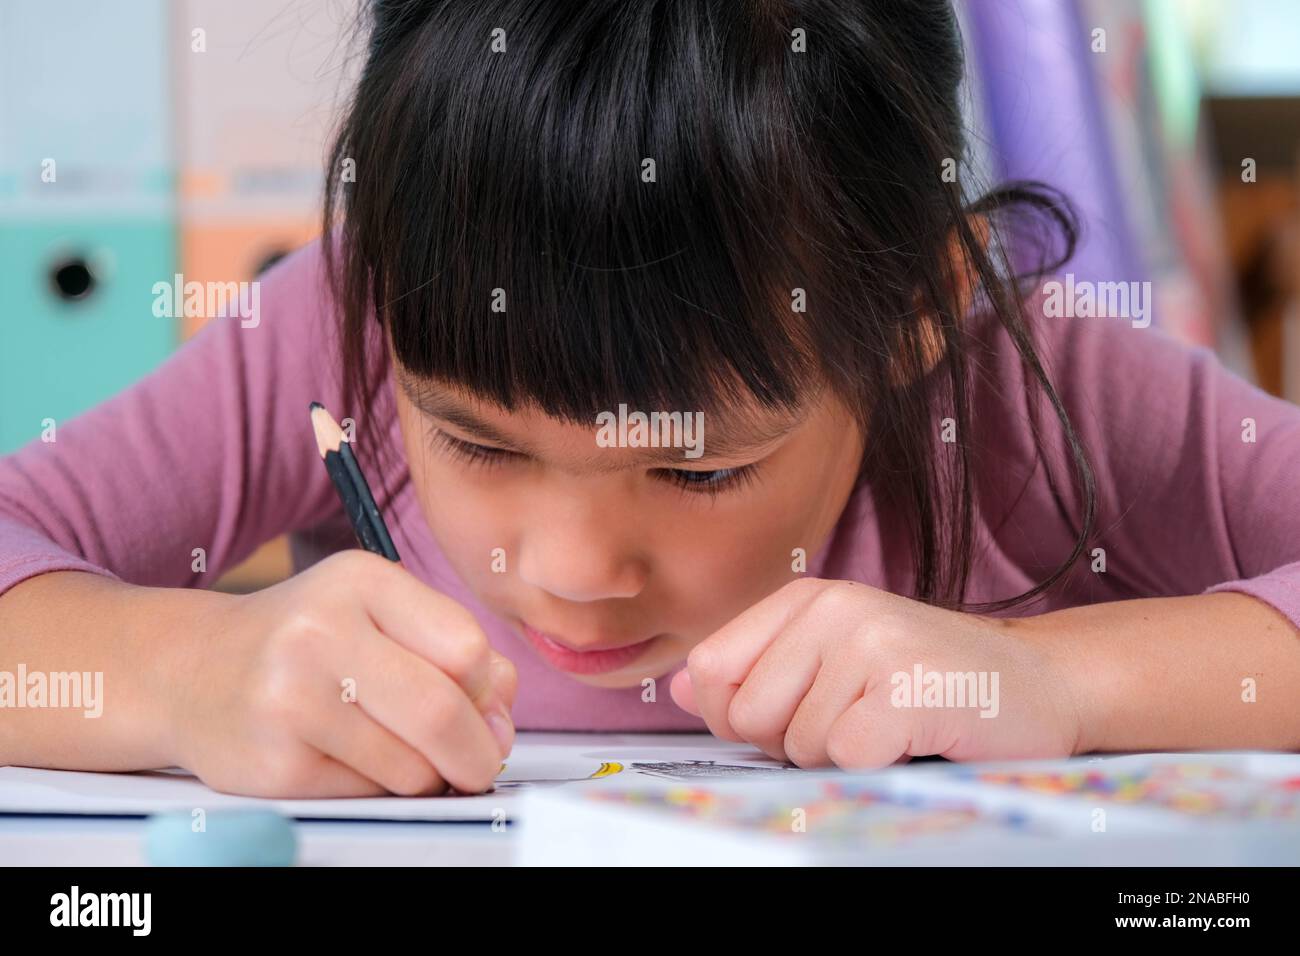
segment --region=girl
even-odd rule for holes
[[[1300,470],[1300,411],[1225,373],[1212,354],[1118,319],[1058,319],[1029,284],[1069,260],[1076,226],[1065,199],[1032,184],[1010,184],[975,198],[942,171],[963,154],[960,41],[947,0],[592,2],[378,0],[362,75],[330,156],[326,236],[265,274],[258,323],[215,319],[158,371],[114,399],[0,462],[0,660],[29,672],[102,671],[103,717],[68,709],[8,709],[0,717],[0,763],[106,771],[181,764],[220,790],[285,797],[484,790],[519,729],[706,730],[804,767],[870,768],[929,753],[964,760],[1151,748],[1293,748],[1300,744],[1300,515],[1291,493]],[[356,444],[404,561],[400,566],[356,550],[307,425],[311,400],[354,420]],[[202,590],[262,541],[292,533],[299,575],[247,597]],[[600,442],[597,422],[625,411],[703,416],[701,455],[664,442]]]

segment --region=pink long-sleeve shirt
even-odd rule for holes
[[[216,318],[153,373],[91,411],[57,426],[55,442],[34,441],[0,461],[0,595],[24,579],[53,570],[81,570],[149,586],[205,587],[268,539],[291,533],[297,568],[352,542],[339,501],[316,452],[306,412],[312,399],[342,409],[334,317],[323,284],[320,243],[312,243],[262,276],[260,322],[252,328],[233,318]],[[1048,319],[1033,317],[1046,366],[1094,462],[1098,496],[1097,534],[1089,549],[1104,548],[1105,571],[1093,571],[1096,560],[1078,562],[1063,586],[1026,612],[1123,599],[1234,590],[1262,599],[1300,626],[1300,408],[1269,396],[1226,371],[1213,353],[1116,319]],[[969,600],[991,600],[1021,593],[1038,582],[1070,552],[1079,508],[1077,496],[1034,465],[1022,366],[1008,338],[992,322],[983,327],[969,443],[974,448],[977,549]],[[704,722],[678,709],[664,687],[654,704],[643,702],[641,689],[597,690],[551,669],[459,581],[425,524],[405,462],[388,376],[380,412],[389,416],[387,468],[369,476],[405,565],[416,576],[473,611],[496,649],[518,665],[519,687],[514,716],[519,729],[598,730],[705,730]],[[904,530],[862,485],[852,496],[829,541],[810,560],[808,574],[911,593]],[[1066,460],[1051,410],[1043,413],[1049,460]],[[192,572],[194,548],[206,549],[206,571]],[[384,350],[375,350],[378,373],[389,374]],[[376,457],[359,446],[363,464],[374,470]]]

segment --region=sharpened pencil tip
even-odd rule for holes
[[[313,402],[311,406],[311,421],[320,454],[323,459],[329,451],[339,451],[340,443],[346,440],[343,431],[325,408],[321,404]]]
[[[314,411],[317,409],[325,407],[321,403],[314,401],[309,404],[309,411]]]

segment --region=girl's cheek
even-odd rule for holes
[[[779,543],[787,536],[783,529],[770,529],[736,538],[724,529],[710,529],[693,536],[687,549],[676,548],[655,563],[656,593],[670,595],[672,623],[693,645],[793,578],[790,569],[789,550]]]
[[[504,523],[512,511],[504,502],[497,504],[480,494],[435,494],[426,509],[435,534],[446,550],[466,550],[475,554],[480,547],[485,555],[494,548],[509,549],[512,545],[508,529]]]
[[[510,528],[504,523],[513,510],[505,502],[475,486],[458,469],[428,462],[419,475],[413,474],[424,520],[447,560],[467,579],[477,578],[481,572],[491,572],[496,548],[505,556],[513,545]]]

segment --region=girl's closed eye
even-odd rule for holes
[[[653,469],[651,473],[660,480],[670,482],[688,492],[716,495],[724,490],[738,490],[757,478],[757,463],[712,470]],[[442,451],[467,464],[482,467],[496,467],[514,460],[525,460],[527,456],[514,451],[468,442],[450,435],[439,428],[432,431],[434,442]]]
[[[464,463],[481,466],[492,466],[499,465],[512,458],[522,458],[526,456],[508,450],[469,442],[456,438],[439,429],[431,429],[433,441],[438,448]]]
[[[753,464],[722,469],[697,471],[676,469],[656,469],[655,474],[663,480],[669,481],[688,492],[716,495],[725,490],[738,490],[757,479],[757,467]]]

